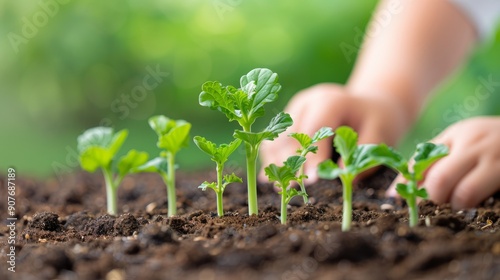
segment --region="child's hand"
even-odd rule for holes
[[[454,209],[460,209],[473,207],[500,190],[500,117],[478,117],[459,122],[449,127],[434,139],[433,143],[442,143],[448,146],[450,150],[449,155],[436,163],[429,169],[422,185],[426,187],[431,200],[438,203],[450,202]],[[394,187],[397,182],[401,182],[403,178],[397,177],[388,192],[391,197],[396,195]]]
[[[334,129],[341,125],[349,125],[359,133],[360,143],[376,143],[383,142],[389,145],[395,144],[407,128],[408,124],[404,109],[391,99],[383,96],[358,95],[352,94],[343,86],[332,84],[320,84],[304,90],[293,97],[285,109],[285,112],[289,113],[294,120],[294,124],[278,138],[273,141],[265,141],[261,148],[262,168],[272,163],[280,164],[288,157],[294,154],[299,146],[295,139],[287,136],[292,132],[301,132],[311,135],[324,126]],[[305,164],[305,171],[309,178],[306,183],[311,183],[317,180],[316,168],[319,163],[331,157],[332,153],[332,138],[317,142],[319,148],[317,154],[310,153]],[[258,178],[264,182],[266,179],[262,171]]]

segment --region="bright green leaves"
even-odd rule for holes
[[[263,116],[263,106],[267,103],[271,102],[277,99],[279,91],[281,87],[279,83],[277,74],[268,69],[259,68],[251,71],[247,74],[241,77],[240,82],[241,89],[237,89],[231,86],[223,86],[218,82],[211,81],[207,82],[202,85],[202,91],[199,97],[199,102],[202,106],[223,112],[230,121],[236,120],[247,132],[258,117]]]
[[[396,190],[400,196],[407,200],[413,199],[413,197],[419,197],[424,199],[428,199],[428,194],[425,188],[416,188],[411,184],[406,184],[398,183],[396,187]]]
[[[436,145],[432,143],[421,143],[417,145],[416,152],[413,158],[414,162],[413,171],[415,175],[415,179],[418,181],[423,179],[424,173],[432,164],[444,156],[448,155],[448,148],[444,145]]]
[[[212,160],[218,164],[224,164],[228,159],[231,154],[240,146],[242,140],[238,139],[233,141],[228,144],[222,144],[219,146],[203,137],[199,136],[195,136],[193,140],[200,150],[201,150],[210,156]]]
[[[182,148],[188,146],[189,137],[189,133],[191,128],[191,124],[183,120],[176,120],[170,119],[162,115],[157,115],[159,116],[154,116],[149,119],[149,123],[152,129],[156,132],[158,136],[157,147],[164,149],[173,154],[175,154]]]
[[[110,166],[113,159],[125,140],[128,134],[128,130],[122,130],[114,134],[112,128],[102,127],[96,127],[87,130],[77,138],[77,148],[80,154],[79,160],[82,168],[89,172],[94,172],[98,167],[107,168]]]
[[[188,146],[189,136],[191,124],[183,120],[174,120],[162,115],[158,115],[150,118],[148,122],[150,126],[156,133],[158,137],[157,146],[164,150],[160,152],[160,156],[136,168],[137,171],[146,172],[156,172],[160,174],[167,188],[168,210],[170,216],[176,215],[177,210],[176,205],[175,176],[175,157],[180,149]]]
[[[257,184],[256,180],[257,174],[256,162],[260,145],[265,140],[273,140],[282,132],[292,125],[293,121],[289,115],[282,112],[273,118],[268,126],[262,132],[253,132],[251,128],[256,119],[264,115],[264,105],[277,99],[281,86],[278,82],[278,75],[270,70],[263,68],[256,68],[240,78],[240,89],[233,86],[224,86],[220,83],[216,81],[211,81],[207,82],[202,85],[202,91],[199,96],[199,102],[201,106],[208,107],[213,110],[217,110],[225,114],[229,121],[237,121],[241,127],[241,130],[236,130],[233,135],[234,138],[239,139],[245,142],[247,169],[247,179],[248,193],[249,215],[258,214],[257,193]],[[206,152],[202,147],[199,148]]]
[[[240,139],[245,142],[253,146],[259,146],[263,140],[273,140],[279,136],[279,134],[286,130],[290,126],[294,123],[289,114],[281,112],[273,118],[270,122],[268,126],[261,132],[248,132],[240,130],[236,130],[233,135],[235,138]]]
[[[87,130],[77,138],[77,148],[80,154],[79,159],[81,167],[88,172],[93,172],[100,168],[102,169],[106,185],[107,201],[107,209],[109,214],[113,215],[117,215],[117,189],[124,177],[128,174],[137,172],[137,168],[148,160],[148,154],[144,152],[139,152],[135,150],[129,151],[126,155],[121,157],[117,164],[118,174],[114,175],[112,169],[112,163],[128,134],[128,130],[122,130],[114,134],[112,128],[102,127],[96,127]]]
[[[351,128],[346,126],[341,126],[334,131],[336,136],[333,141],[337,152],[339,153],[345,165],[350,165],[353,155],[356,150],[357,145],[358,137],[357,133]]]
[[[125,156],[121,157],[117,165],[118,169],[118,172],[119,176],[123,177],[128,174],[130,173],[134,173],[136,172],[136,168],[142,165],[147,162],[149,155],[145,152],[141,152],[134,150],[130,150]]]
[[[314,134],[312,138],[308,135],[304,133],[291,133],[289,136],[297,140],[301,146],[301,148],[297,151],[300,155],[305,156],[308,152],[316,153],[318,148],[317,146],[312,145],[319,141],[334,135],[334,134],[331,128],[327,127],[322,127]]]
[[[214,143],[201,136],[195,136],[193,139],[198,148],[210,156],[211,160],[216,163],[217,182],[203,182],[199,187],[204,191],[208,188],[212,189],[216,192],[217,198],[217,211],[219,216],[224,216],[223,207],[223,203],[222,199],[223,193],[227,185],[231,183],[242,182],[242,179],[233,173],[228,175],[223,176],[224,164],[232,153],[238,148],[241,143],[241,139],[237,139],[227,144],[222,144],[218,146]]]
[[[306,160],[305,156],[296,156],[298,155],[289,157],[285,162],[283,166],[278,166],[274,164],[271,164],[264,169],[266,175],[271,182],[275,182],[282,189],[279,193],[281,196],[281,223],[286,225],[287,215],[287,206],[293,197],[298,196],[304,196],[308,195],[302,191],[298,191],[290,186],[292,181],[300,181],[304,175],[297,175],[297,173]]]

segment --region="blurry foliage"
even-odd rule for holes
[[[76,136],[89,127],[105,124],[112,125],[117,129],[130,128],[130,136],[124,151],[132,146],[156,154],[155,137],[147,125],[147,118],[154,114],[163,114],[176,119],[186,119],[193,123],[192,135],[204,135],[218,142],[229,140],[235,124],[228,123],[218,114],[198,106],[198,96],[202,82],[209,80],[218,80],[225,84],[237,84],[241,75],[256,67],[267,67],[278,73],[283,87],[279,101],[271,111],[281,110],[291,96],[299,90],[320,82],[345,83],[353,64],[355,53],[346,58],[340,47],[341,42],[358,48],[355,29],[364,29],[377,1],[339,1],[315,0],[299,4],[288,1],[241,0],[131,1],[98,1],[42,0],[37,1],[0,1],[0,8],[0,140],[0,171],[9,166],[18,167],[20,172],[37,175],[53,175],[74,167],[72,151],[76,145]],[[434,128],[443,128],[451,122],[442,113],[452,103],[462,104],[467,96],[473,94],[479,78],[493,75],[493,80],[500,80],[500,46],[498,37],[487,46],[481,47],[467,68],[440,89],[443,94],[435,97],[406,143],[430,137]],[[178,156],[181,168],[202,166],[207,162],[193,144]],[[474,110],[466,111],[468,115],[499,113],[499,88],[489,98]],[[145,86],[144,81],[151,73],[151,69],[158,69],[165,75],[159,83],[151,79]],[[137,87],[148,88],[140,99],[133,97],[138,91]],[[24,42],[12,45],[12,34],[22,37]]]

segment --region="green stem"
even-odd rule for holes
[[[284,188],[282,186],[281,203],[281,217],[280,215],[281,224],[286,224],[287,220],[287,197],[286,190],[282,189]]]
[[[256,178],[257,176],[256,172],[257,158],[257,153],[258,149],[250,144],[246,143],[245,147],[246,149],[247,178],[248,203],[249,216],[254,214],[258,216],[257,186]]]
[[[407,200],[409,211],[409,223],[410,227],[414,227],[418,225],[418,216],[419,218],[418,211],[418,206],[416,200],[416,193],[417,189],[416,185],[413,181],[409,181],[408,183],[413,191],[412,194]]]
[[[341,175],[340,177],[343,187],[343,210],[342,227],[342,231],[346,232],[350,230],[351,226],[352,218],[352,187],[353,189],[352,183],[354,179],[354,176],[347,174],[345,175]]]
[[[307,204],[308,202],[308,198],[307,194],[303,180],[304,179],[301,179],[297,181],[301,189],[301,191],[306,195],[303,195],[304,204]],[[301,165],[300,169],[299,170],[299,176],[302,177],[303,177],[304,173],[304,165]],[[305,156],[304,154],[303,156]]]
[[[168,208],[168,216],[172,216],[176,215],[177,210],[176,205],[176,201],[175,178],[175,154],[170,153],[167,153],[168,174],[162,173],[162,177],[166,185],[167,192]]]
[[[221,217],[224,215],[223,206],[223,190],[224,192],[223,185],[223,173],[224,165],[220,164],[217,164],[217,189],[216,193],[217,205],[217,212],[219,217]]]
[[[108,214],[112,215],[116,215],[117,213],[117,191],[115,186],[113,182],[113,176],[111,170],[103,168],[103,173],[105,181],[106,188],[107,202],[107,210]]]

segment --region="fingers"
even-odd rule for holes
[[[463,209],[473,207],[493,194],[500,189],[500,164],[497,162],[493,163],[483,160],[461,180],[459,184],[454,189],[450,200],[451,204],[454,209]]]

